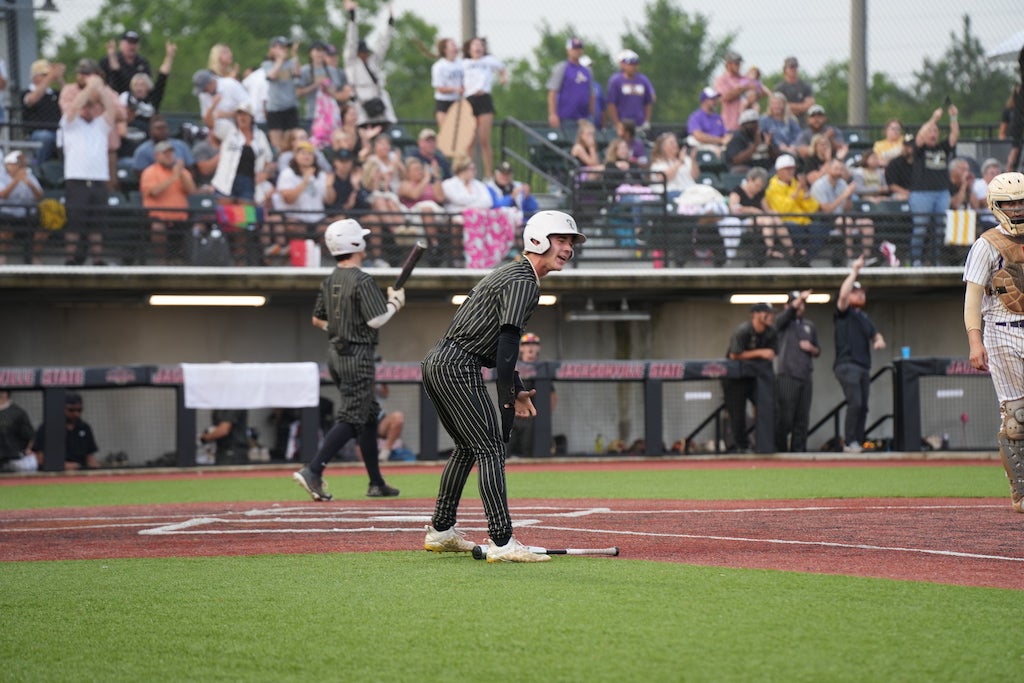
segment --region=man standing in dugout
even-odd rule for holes
[[[387,288],[386,298],[369,275],[360,268],[366,253],[365,236],[371,232],[352,219],[344,219],[330,224],[325,232],[324,241],[338,265],[320,286],[311,323],[329,334],[328,368],[340,394],[336,423],[326,434],[321,448],[312,461],[292,476],[315,501],[329,501],[333,497],[326,490],[322,475],[328,463],[352,439],[356,437],[369,479],[367,497],[391,497],[399,495],[399,490],[386,484],[379,467],[377,434],[380,408],[375,391],[375,360],[379,331],[405,304],[404,289]]]
[[[759,372],[757,377],[749,376],[723,379],[723,390],[725,407],[729,417],[733,439],[731,452],[746,453],[752,452],[747,431],[746,406],[748,401],[756,403],[759,382],[774,380],[770,366],[775,357],[777,344],[776,329],[772,326],[774,311],[769,303],[754,303],[750,309],[750,320],[737,327],[730,340],[727,356],[730,360],[739,360],[754,364],[766,363],[765,372]]]
[[[508,442],[514,418],[537,415],[531,399],[537,390],[527,391],[515,371],[520,337],[538,303],[541,279],[549,273],[562,270],[574,254],[573,247],[587,240],[570,215],[556,211],[543,211],[533,215],[523,230],[524,258],[502,265],[478,282],[456,314],[447,331],[423,361],[422,381],[443,425],[455,442],[455,448],[444,469],[431,523],[426,529],[425,549],[436,552],[470,552],[474,546],[455,526],[459,502],[472,467],[478,464],[480,495],[488,523],[487,562],[536,562],[550,560],[548,555],[535,553],[515,539],[507,501],[504,442]],[[491,398],[481,375],[482,367],[495,368],[500,422],[496,418]]]
[[[804,317],[806,302],[813,290],[791,291],[785,309],[776,317],[775,324],[779,350],[776,359],[776,410],[775,451],[782,452],[806,452],[813,385],[813,362],[821,353],[815,325]]]

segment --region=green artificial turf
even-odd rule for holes
[[[461,556],[408,552],[388,553],[0,563],[0,612],[5,616],[0,643],[6,681],[481,681],[806,681],[988,682],[1018,680],[1024,663],[1024,648],[1019,633],[1020,592],[871,579],[693,566],[620,559],[556,558],[544,565],[490,565]]]
[[[759,467],[755,464],[739,469],[628,470],[564,472],[517,472],[514,466],[509,468],[509,498],[614,498],[725,500],[856,497],[1008,497],[1008,485],[1002,467],[996,462],[968,466],[939,466],[932,464],[868,467],[819,467],[797,468]],[[87,477],[52,480],[52,485],[33,483],[0,487],[0,509],[223,501],[269,501],[309,499],[292,480],[289,470],[275,477],[206,477],[198,471],[193,478],[141,481],[90,482]],[[326,471],[329,488],[336,499],[359,499],[365,496],[366,478],[362,470],[347,468]],[[401,489],[403,498],[433,498],[436,494],[440,476],[435,473],[388,475],[389,483]],[[467,497],[477,496],[475,474],[466,486]]]

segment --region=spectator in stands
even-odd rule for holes
[[[959,156],[951,161],[948,168],[950,200],[949,208],[953,210],[968,210],[977,211],[983,208],[987,208],[987,196],[980,200],[974,192],[974,188],[976,180],[968,160]]]
[[[45,59],[34,61],[30,68],[32,87],[24,92],[22,99],[22,119],[31,140],[40,144],[38,151],[34,154],[33,165],[38,170],[42,164],[56,156],[56,134],[61,116],[58,89],[63,86],[65,65],[61,63],[52,63]]]
[[[167,263],[169,257],[168,248],[169,235],[173,237],[177,243],[183,240],[189,219],[189,196],[197,191],[196,184],[185,160],[178,157],[175,145],[165,138],[152,147],[155,161],[141,172],[139,185],[143,206],[149,210],[150,224],[150,239],[155,259],[160,263]]]
[[[765,192],[768,181],[768,173],[764,168],[752,167],[741,182],[728,192],[729,212],[733,218],[738,218],[743,225],[755,226],[759,228],[765,245],[764,259],[756,258],[759,262],[763,260],[793,258],[794,254],[793,243],[787,228],[779,216],[770,209],[765,198]],[[726,225],[734,222],[723,219],[719,225]]]
[[[206,68],[219,78],[226,78],[239,79],[239,65],[234,59],[233,52],[229,46],[225,43],[217,42],[211,48],[209,54]]]
[[[119,44],[112,40],[108,41],[106,48],[106,56],[100,60],[99,66],[107,84],[119,94],[129,90],[132,77],[140,72],[152,76],[150,64],[139,52],[140,36],[135,30],[128,30],[121,34]]]
[[[214,131],[209,131],[205,138],[197,140],[191,149],[192,156],[195,161],[194,172],[194,178],[200,192],[212,192],[211,182],[219,162],[220,150],[220,140]]]
[[[270,40],[268,59],[263,62],[262,68],[266,73],[268,83],[267,116],[267,130],[270,143],[275,150],[283,150],[283,136],[285,131],[299,126],[299,119],[297,87],[301,72],[301,65],[298,55],[299,43],[289,41],[285,36],[277,36]]]
[[[639,128],[644,130],[648,127],[656,97],[654,86],[648,78],[638,70],[639,58],[636,52],[627,49],[620,52],[617,57],[620,70],[609,79],[605,92],[607,122],[614,127],[623,119],[632,119]]]
[[[84,88],[72,83],[61,92],[75,90],[74,94],[63,110],[60,129],[63,138],[65,193],[68,221],[64,231],[68,265],[81,265],[85,256],[79,253],[79,241],[83,235],[88,235],[89,249],[94,265],[105,265],[102,255],[103,245],[103,230],[108,205],[110,170],[108,155],[111,133],[116,135],[117,109],[116,93],[105,84],[94,62],[85,65],[89,70],[84,79]],[[83,73],[81,63],[78,72]]]
[[[406,210],[409,228],[416,228],[420,234],[426,235],[428,246],[436,247],[439,242],[439,226],[443,219],[445,198],[442,179],[437,165],[428,168],[419,157],[411,156],[405,159],[406,176],[399,185],[398,197]]]
[[[941,239],[940,231],[945,222],[945,213],[950,207],[951,199],[949,185],[948,165],[954,154],[959,137],[958,108],[952,104],[948,108],[951,129],[946,139],[941,141],[938,123],[943,113],[942,108],[937,108],[928,120],[922,124],[914,139],[913,159],[909,199],[914,225],[911,243],[911,265],[918,266],[924,263],[926,246],[937,247],[937,240]]]
[[[204,123],[209,130],[216,130],[221,141],[226,139],[234,126],[238,108],[244,104],[250,104],[251,100],[248,91],[235,79],[228,77],[217,77],[212,71],[202,69],[195,72],[192,77],[193,93],[198,97],[200,113]]]
[[[131,80],[127,91],[120,93],[119,102],[125,109],[127,113],[127,123],[130,128],[141,132],[144,136],[149,135],[149,129],[152,118],[158,113],[164,96],[167,81],[172,68],[177,49],[175,44],[168,41],[165,46],[165,56],[158,70],[155,82],[148,74],[140,72],[134,75]]]
[[[776,173],[770,180],[765,193],[765,200],[769,209],[778,214],[789,230],[793,242],[794,258],[798,265],[809,266],[811,260],[823,244],[829,231],[828,227],[823,229],[812,225],[811,215],[819,210],[819,202],[809,195],[806,177],[802,174],[797,174],[796,160],[790,155],[783,154],[776,159],[775,166]]]
[[[799,121],[801,126],[806,125],[810,108],[816,103],[811,86],[799,78],[799,64],[797,58],[791,56],[784,59],[783,79],[775,86],[774,91],[781,92],[786,98],[790,105],[790,111]]]
[[[371,144],[362,151],[361,163],[365,163],[368,158],[375,157],[379,163],[381,172],[385,178],[390,191],[397,194],[400,183],[405,174],[405,168],[400,155],[392,146],[390,134],[380,133],[373,138]]]
[[[479,155],[483,163],[485,176],[491,176],[493,165],[493,155],[491,143],[491,132],[495,111],[491,93],[496,80],[503,85],[507,84],[508,76],[504,64],[498,59],[488,53],[485,40],[479,37],[470,39],[464,46],[462,63],[465,93],[476,118],[476,134],[475,143],[478,147]]]
[[[328,63],[327,52],[328,44],[318,40],[311,44],[308,55],[309,63],[301,66],[299,82],[296,92],[298,97],[304,101],[305,118],[315,121],[321,116],[328,116],[333,119],[337,116],[340,122],[340,106],[349,102],[353,95],[353,90],[349,85],[344,71]],[[333,108],[325,112],[318,112],[317,99],[322,95],[335,103]]]
[[[821,353],[815,324],[804,316],[807,298],[814,292],[807,290],[789,292],[787,306],[776,318],[774,325],[777,333],[778,347],[776,359],[776,409],[775,451],[779,453],[794,452],[805,452],[813,393],[813,362]]]
[[[348,148],[341,148],[337,150],[329,150],[325,153],[332,166],[332,170],[334,177],[334,186],[335,201],[327,205],[326,210],[333,214],[348,215],[353,211],[368,210],[370,207],[363,195],[361,181],[361,173],[356,170],[355,161],[355,156]]]
[[[609,172],[619,171],[626,172],[637,167],[631,162],[631,149],[629,143],[625,140],[621,138],[614,138],[606,147],[604,163],[604,171]]]
[[[750,307],[750,319],[737,327],[730,339],[726,357],[731,360],[739,360],[754,365],[764,364],[769,367],[776,356],[777,342],[776,331],[773,325],[774,311],[769,303],[756,303]],[[722,379],[725,406],[729,419],[733,443],[728,452],[741,453],[751,453],[747,424],[747,401],[755,402],[758,378],[752,377]]]
[[[800,159],[801,165],[801,172],[806,175],[808,185],[813,185],[825,172],[826,165],[835,158],[833,152],[832,146],[825,134],[819,133],[812,137],[809,144],[810,153]]]
[[[438,128],[442,127],[448,111],[454,102],[458,101],[464,94],[463,79],[463,71],[458,44],[452,38],[441,38],[437,44],[437,50],[438,58],[431,67],[431,83],[434,90],[434,110],[435,118]]]
[[[213,410],[211,416],[211,424],[198,436],[200,444],[215,444],[215,463],[219,465],[229,465],[246,464],[248,460],[249,443],[247,421],[247,410]]]
[[[528,220],[539,208],[537,200],[531,193],[531,188],[529,184],[513,179],[513,166],[508,161],[502,161],[496,168],[491,178],[485,183],[491,192],[494,207],[514,206],[521,212],[523,221]]]
[[[83,407],[82,396],[73,390],[65,393],[65,459],[64,470],[95,469],[99,467],[97,453],[99,449],[91,426],[82,419]],[[46,426],[43,422],[38,428],[33,440],[32,448],[40,466],[45,462],[46,441]]]
[[[603,166],[596,140],[596,127],[590,120],[581,120],[578,124],[576,138],[570,152],[572,156],[579,164],[582,171],[593,171],[600,170]]]
[[[873,150],[866,151],[860,160],[851,171],[852,181],[856,188],[855,199],[877,202],[887,198],[891,193],[885,177],[885,171],[881,168],[878,154]]]
[[[353,151],[358,161],[361,156],[363,148],[369,144],[369,138],[383,130],[383,126],[357,126],[359,106],[355,103],[351,102],[341,107],[340,116],[340,126],[332,134],[331,142],[332,148],[336,150],[343,146]],[[377,131],[371,135],[366,131]],[[344,133],[344,138],[340,137]]]
[[[596,94],[593,88],[593,76],[589,68],[581,64],[584,46],[583,41],[579,38],[570,38],[566,43],[567,60],[557,63],[546,84],[548,95],[547,103],[549,127],[563,129],[567,137],[574,136],[577,124],[580,119],[589,119],[593,114]]]
[[[306,140],[295,143],[293,155],[287,165],[283,165],[278,175],[274,197],[274,207],[282,216],[282,220],[273,222],[274,242],[265,253],[270,257],[287,254],[289,239],[303,239],[315,236],[318,241],[327,225],[325,207],[335,201],[333,172],[323,172],[317,167],[314,144]],[[329,223],[337,219],[331,218]]]
[[[652,184],[652,191],[665,193],[667,201],[672,202],[687,188],[694,185],[700,174],[700,170],[696,157],[697,149],[681,149],[675,133],[666,132],[657,136],[652,150],[650,167]],[[664,174],[665,184],[659,182],[660,178],[659,174]]]
[[[41,185],[34,175],[22,152],[16,150],[8,153],[3,160],[3,168],[0,172],[0,265],[6,264],[8,257],[7,250],[14,245],[13,235],[9,228],[19,226],[23,232],[22,239],[28,239],[32,232],[29,228],[33,225],[38,204],[44,195]]]
[[[758,112],[753,109],[746,109],[740,115],[738,120],[739,126],[732,136],[725,150],[723,159],[733,173],[743,173],[751,167],[772,168],[779,152],[773,141],[771,134],[760,130]]]
[[[451,162],[437,148],[437,136],[434,130],[427,128],[420,131],[417,138],[417,149],[411,155],[423,161],[425,165],[433,169],[436,165],[439,176],[442,180],[446,180],[452,176]]]
[[[798,156],[795,145],[801,131],[800,125],[796,117],[792,114],[786,97],[780,91],[770,94],[766,113],[759,120],[759,126],[762,131],[771,135],[771,139],[780,153],[790,154],[794,157]]]
[[[891,160],[899,156],[903,153],[903,140],[904,134],[901,122],[895,118],[891,118],[886,122],[884,132],[884,138],[876,141],[873,145],[873,150],[878,157],[880,167],[886,167]]]
[[[367,201],[370,205],[371,211],[362,220],[366,227],[372,231],[372,239],[368,240],[367,249],[369,258],[365,263],[370,267],[387,267],[388,263],[383,256],[383,245],[392,243],[394,235],[405,232],[405,212],[398,196],[391,188],[390,175],[386,173],[377,155],[371,155],[362,165],[362,185],[367,193]]]
[[[698,109],[691,113],[687,121],[688,145],[697,149],[713,151],[716,155],[721,156],[732,135],[728,133],[722,117],[716,110],[721,100],[721,96],[715,88],[707,87],[700,92],[700,103]]]
[[[994,158],[988,158],[981,164],[981,172],[982,176],[974,181],[973,192],[978,209],[978,216],[979,226],[993,227],[999,223],[987,206],[987,196],[988,184],[998,175],[1002,172],[1000,161]]]
[[[907,133],[903,136],[902,151],[901,155],[890,160],[885,169],[885,179],[890,189],[890,196],[894,199],[905,200],[909,198],[914,154],[914,134]]]
[[[24,409],[11,400],[11,390],[0,386],[0,471],[6,472],[19,471],[34,471],[38,469],[38,462],[35,456],[30,452],[34,433],[30,418]]]
[[[828,123],[824,108],[820,105],[814,104],[808,110],[808,120],[807,127],[801,133],[796,142],[797,149],[801,157],[806,158],[813,155],[814,151],[811,147],[811,141],[814,136],[820,134],[824,135],[832,147],[832,156],[841,160],[845,160],[849,148],[841,131]]]
[[[168,141],[175,151],[175,159],[183,162],[185,167],[191,170],[195,164],[195,159],[189,146],[185,141],[179,138],[172,138],[170,134],[170,125],[163,116],[155,114],[150,123],[150,138],[136,148],[131,161],[131,167],[136,173],[140,173],[157,161],[155,146],[161,142]]]
[[[254,126],[252,107],[247,101],[237,106],[234,128],[221,141],[221,149],[216,170],[210,183],[216,192],[225,197],[229,197],[242,202],[254,202],[256,198],[256,184],[266,181],[272,170],[273,153],[267,136],[258,128]]]
[[[276,161],[276,165],[279,169],[283,169],[291,162],[295,147],[301,142],[312,142],[310,138],[310,134],[305,128],[297,127],[284,132],[283,146]],[[314,146],[314,154],[317,167],[323,172],[328,173],[333,171],[332,167],[323,152]]]
[[[861,255],[870,256],[873,249],[874,233],[874,223],[869,217],[848,215],[853,209],[852,198],[856,191],[856,186],[846,180],[846,167],[839,159],[832,159],[826,163],[819,178],[811,184],[810,195],[819,203],[819,211],[836,215],[833,225],[839,228],[845,239],[846,257],[850,261]],[[859,248],[854,242],[859,236]]]
[[[720,95],[722,104],[721,109],[722,118],[727,131],[731,132],[738,129],[740,113],[746,109],[752,104],[756,104],[760,95],[760,82],[749,78],[739,72],[743,57],[735,51],[728,51],[724,58],[725,69],[716,79],[714,83],[714,89]]]
[[[637,137],[637,129],[635,121],[629,118],[619,119],[615,126],[618,138],[626,142],[630,151],[630,160],[633,165],[641,167],[647,166],[649,162],[648,152],[644,141]]]
[[[107,154],[107,162],[108,166],[107,177],[108,188],[112,190],[118,190],[118,182],[116,173],[117,165],[117,153],[121,145],[122,136],[126,130],[127,115],[125,109],[121,107],[117,99],[118,95],[111,87],[105,86],[113,100],[114,122],[108,133]],[[81,92],[85,89],[90,76],[98,74],[103,81],[102,71],[99,64],[95,60],[84,58],[78,61],[76,68],[75,81],[62,87],[59,98],[62,116],[66,118],[72,110],[79,112],[72,104]],[[67,162],[67,148],[65,143],[64,150],[65,166]]]
[[[390,94],[387,89],[384,63],[394,32],[394,18],[389,6],[385,23],[377,29],[375,42],[372,50],[366,41],[360,39],[356,15],[357,3],[353,0],[345,0],[344,7],[348,17],[344,50],[344,61],[347,78],[353,89],[356,102],[357,124],[361,126],[371,122],[386,127],[397,122]]]
[[[476,177],[476,166],[472,159],[465,155],[457,155],[454,161],[452,168],[454,175],[442,183],[446,210],[452,213],[460,213],[467,209],[489,209],[493,207],[493,201],[492,196],[485,183]]]

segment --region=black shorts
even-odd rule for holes
[[[440,100],[434,99],[434,111],[440,113],[446,113],[456,101],[452,101]]]
[[[467,100],[471,105],[474,116],[479,116],[485,114],[492,114],[495,112],[492,98],[488,92],[483,94],[468,96]]]
[[[266,115],[267,119],[267,128],[270,130],[286,130],[299,127],[299,122],[298,109],[294,107],[289,109],[277,111],[268,111]]]

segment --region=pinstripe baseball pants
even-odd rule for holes
[[[455,525],[458,506],[467,480],[475,463],[479,470],[479,491],[488,523],[488,530],[492,544],[503,545],[512,534],[512,524],[507,501],[504,445],[501,440],[494,401],[482,378],[480,359],[463,351],[448,340],[443,340],[428,353],[422,364],[422,378],[424,386],[436,409],[441,422],[455,442],[455,448],[443,471],[432,521],[435,529],[443,530]]]

